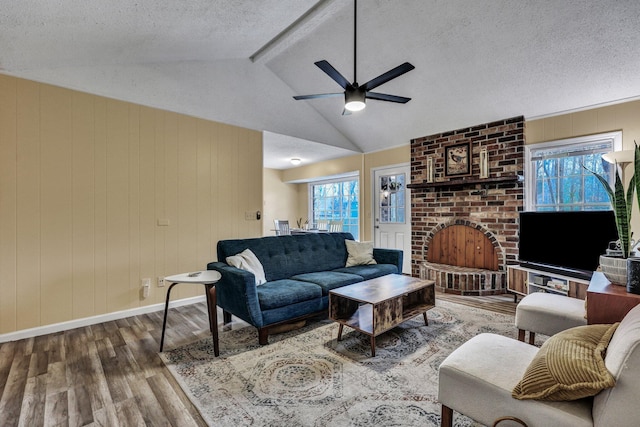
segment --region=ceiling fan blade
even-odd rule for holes
[[[296,100],[302,100],[311,99],[324,98],[340,96],[344,96],[344,93],[326,93],[324,94],[316,94],[304,95],[294,96],[292,97]]]
[[[404,97],[373,92],[366,92],[366,98],[377,100],[393,102],[400,103],[406,103],[412,99],[410,98]]]
[[[406,62],[402,64],[373,79],[361,86],[363,88],[368,91],[385,83],[415,68],[412,64]]]
[[[351,83],[334,68],[327,60],[322,60],[314,63],[317,66],[328,75],[335,81],[344,89],[346,89],[351,86]]]
[[[343,108],[342,115],[344,116],[351,115],[352,113],[352,112],[348,110],[345,108],[344,110]]]

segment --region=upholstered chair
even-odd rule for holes
[[[640,395],[640,304],[630,311],[615,330],[607,343],[604,365],[615,381],[615,385],[597,392],[594,397],[555,401],[536,399],[519,400],[511,396],[517,384],[520,388],[525,371],[531,373],[530,364],[539,352],[544,352],[546,343],[540,348],[503,336],[486,333],[477,335],[455,350],[444,360],[439,369],[439,391],[438,398],[442,406],[441,426],[452,426],[453,411],[461,413],[481,423],[491,426],[497,420],[503,417],[513,417],[529,427],[543,426],[602,427],[640,426],[640,407],[637,400]],[[592,325],[572,328],[547,339],[553,341],[563,347],[570,341],[563,342],[556,338],[568,336],[576,330],[602,325]],[[595,347],[596,351],[589,353],[602,355],[601,347]],[[598,360],[599,365],[602,369],[602,360]],[[605,325],[604,329],[614,330]]]

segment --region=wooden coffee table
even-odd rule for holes
[[[415,278],[398,274],[392,274],[332,290],[329,294],[329,317],[339,323],[338,342],[342,339],[343,327],[346,325],[371,337],[371,355],[375,357],[375,337],[412,318],[419,314],[423,314],[426,326],[428,323],[426,311],[435,306],[435,298],[434,281]]]

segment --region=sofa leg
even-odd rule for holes
[[[530,345],[534,345],[535,339],[535,333],[530,331],[529,334],[529,343]]]
[[[268,343],[268,328],[258,328],[259,338],[259,344],[262,345],[267,345]]]
[[[518,340],[522,342],[524,342],[525,336],[525,331],[521,329],[518,329]]]
[[[227,312],[228,311],[223,311],[223,323],[226,324],[231,323],[232,319],[232,317],[231,313]]]
[[[445,405],[443,403],[441,406],[441,427],[450,427],[452,426],[453,416],[453,410]]]

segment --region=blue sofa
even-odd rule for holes
[[[232,314],[258,328],[260,345],[267,344],[270,327],[325,313],[328,307],[328,294],[331,289],[402,271],[403,254],[401,250],[374,248],[373,254],[377,264],[346,267],[347,253],[345,239],[353,240],[351,233],[310,233],[306,234],[230,240],[220,240],[217,245],[218,262],[208,263],[207,269],[220,272],[222,277],[216,285],[217,303],[223,310],[225,323],[229,323]],[[262,264],[267,282],[257,287],[254,274],[228,265],[225,261],[227,257],[240,253],[249,248]]]

